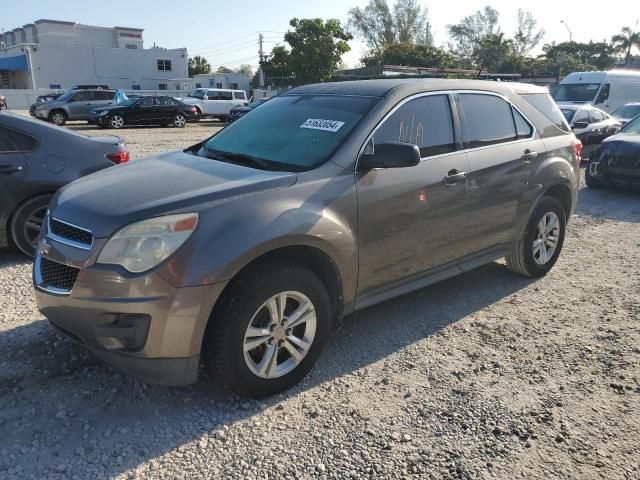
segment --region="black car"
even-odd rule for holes
[[[113,165],[128,162],[129,154],[122,140],[115,136],[89,137],[23,116],[2,112],[0,116],[0,238],[8,241],[9,245],[32,257],[49,201],[57,189],[81,177]]]
[[[603,141],[597,151],[591,155],[585,174],[585,180],[588,187],[594,188],[611,185],[634,187],[640,186],[640,115],[626,124],[616,135],[609,137]]]
[[[237,120],[243,116],[250,111],[261,105],[265,103],[269,98],[261,98],[251,102],[247,105],[239,105],[231,108],[229,117],[227,122],[231,123]]]
[[[131,98],[113,106],[91,110],[88,121],[94,123],[103,128],[122,128],[127,125],[171,125],[182,128],[189,122],[197,120],[197,111],[195,106],[185,104],[171,97],[165,96],[144,96],[146,97]]]

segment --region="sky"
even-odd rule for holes
[[[191,0],[112,0],[108,2],[92,0],[34,0],[0,0],[0,29],[10,30],[41,18],[61,20],[108,27],[119,26],[142,28],[146,48],[156,45],[168,48],[187,48],[190,56],[204,55],[216,70],[221,65],[232,67],[242,64],[258,65],[258,32],[263,32],[265,54],[281,42],[292,18],[336,18],[346,23],[349,9],[357,6],[364,7],[369,0],[278,0],[207,2]],[[515,21],[518,8],[532,12],[546,32],[543,43],[569,41],[568,25],[575,41],[607,40],[624,26],[634,27],[640,16],[637,0],[620,0],[608,3],[613,7],[597,7],[587,0],[538,0],[534,2],[522,0],[442,0],[421,1],[428,9],[436,46],[444,46],[447,41],[447,25],[457,23],[462,17],[471,14],[489,4],[499,11],[502,30],[509,36],[515,31]],[[349,67],[356,67],[367,48],[363,43],[356,39],[350,42],[352,50],[342,58]]]

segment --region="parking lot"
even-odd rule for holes
[[[238,399],[215,380],[202,375],[198,385],[182,388],[148,386],[116,371],[53,331],[34,306],[29,261],[0,249],[0,447],[0,478],[346,478],[590,478],[627,479],[640,477],[640,193],[621,190],[590,190],[582,187],[576,216],[569,223],[564,251],[550,275],[538,280],[517,276],[499,262],[365,310],[343,321],[311,375],[292,390],[261,402]],[[183,128],[129,128],[117,131],[97,129],[81,123],[70,123],[67,127],[87,135],[118,135],[125,139],[133,158],[191,145],[211,134],[223,124],[206,121]]]

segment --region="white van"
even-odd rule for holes
[[[198,111],[199,117],[215,117],[227,122],[231,108],[240,105],[246,105],[248,102],[245,90],[220,89],[216,88],[197,88],[189,96],[181,99],[182,102],[189,105],[194,105]]]
[[[640,71],[624,70],[613,70],[609,71],[583,72],[575,72],[568,75],[559,83],[552,95],[557,104],[591,104],[609,113],[627,103],[640,101]]]

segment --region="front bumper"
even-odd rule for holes
[[[36,254],[33,277],[38,308],[54,327],[110,364],[146,382],[163,385],[183,385],[196,382],[197,378],[202,338],[214,304],[226,283],[181,288],[175,287],[155,272],[135,276],[116,266],[95,264],[95,258],[104,244],[104,239],[96,239],[90,252],[51,239],[45,234]],[[44,282],[41,270],[45,258],[56,265],[66,265],[77,269],[77,275],[70,289],[60,290]]]
[[[29,111],[30,115],[35,117],[37,118],[46,119],[48,116],[48,112],[44,109],[30,109]]]

